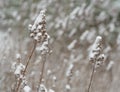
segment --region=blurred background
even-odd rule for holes
[[[91,45],[94,43],[96,36],[100,35],[103,39],[103,53],[106,55],[106,59],[103,65],[97,69],[94,77],[93,82],[91,89],[91,92],[120,92],[120,60],[119,62],[120,56],[119,52],[120,50],[120,0],[0,0],[0,92],[11,92],[11,87],[14,85],[15,81],[14,75],[11,69],[12,62],[17,62],[16,54],[20,53],[22,58],[21,63],[25,64],[26,57],[30,50],[33,44],[29,36],[28,25],[33,23],[36,17],[43,8],[47,10],[46,14],[47,22],[47,33],[51,36],[50,43],[50,47],[53,51],[52,54],[47,57],[44,73],[44,79],[43,84],[47,87],[48,92],[52,92],[50,89],[54,90],[53,92],[86,92],[90,78],[92,67],[91,63],[89,63],[89,53]],[[40,54],[36,50],[30,64],[28,68],[27,77],[28,84],[32,88],[31,92],[35,92],[35,88],[39,79],[39,75],[41,68],[41,58]],[[67,75],[68,71],[72,71],[70,81]],[[23,92],[25,91],[20,91]]]

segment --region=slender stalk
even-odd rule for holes
[[[34,45],[31,51],[29,56],[28,57],[27,62],[25,68],[23,72],[23,77],[24,77],[28,66],[32,56],[35,50],[37,43],[37,41],[34,41]],[[22,82],[22,79],[19,79],[18,84],[16,90],[16,92],[19,92],[19,88]]]
[[[92,69],[92,72],[90,78],[89,84],[88,87],[88,91],[86,92],[90,92],[90,88],[91,88],[94,75],[95,69],[95,62]]]
[[[34,41],[34,45],[32,50],[31,51],[30,55],[28,57],[25,69],[23,73],[24,76],[25,74],[25,73],[29,64],[31,58],[35,50],[37,43],[37,41]]]
[[[44,55],[43,58],[42,65],[42,69],[40,75],[38,86],[37,92],[38,91],[39,92],[40,85],[42,81],[44,70],[46,59],[46,55]]]

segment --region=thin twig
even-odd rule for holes
[[[27,62],[25,68],[23,72],[23,77],[24,77],[28,66],[31,58],[33,54],[33,53],[35,50],[37,43],[37,41],[34,41],[34,45],[31,51],[29,56],[28,57]],[[21,78],[18,82],[18,85],[16,89],[16,92],[19,92],[19,88],[22,82],[22,80]]]
[[[95,63],[94,63],[92,71],[90,78],[90,81],[88,87],[88,91],[86,92],[90,92],[90,88],[91,88],[94,75],[95,69]]]
[[[39,92],[40,85],[42,81],[44,70],[46,59],[46,55],[43,56],[42,65],[42,69],[40,75],[38,86],[37,92],[38,91]]]

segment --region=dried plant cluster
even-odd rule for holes
[[[29,25],[30,33],[30,37],[32,37],[34,41],[33,45],[34,44],[32,51],[31,51],[29,56],[28,57],[26,64],[27,65],[23,65],[20,61],[21,61],[21,57],[18,53],[16,57],[18,60],[18,62],[17,63],[13,63],[12,67],[16,78],[16,83],[13,89],[11,89],[15,92],[20,92],[19,89],[20,91],[23,87],[24,92],[30,92],[31,90],[32,89],[28,86],[25,74],[26,74],[27,69],[29,64],[34,51],[35,51],[37,44],[38,43],[40,43],[40,48],[41,56],[44,55],[44,60],[46,57],[47,53],[49,53],[49,46],[48,48],[49,42],[49,38],[50,38],[46,31],[46,25],[45,12],[46,11],[42,10],[36,19],[33,25]],[[38,92],[40,92],[44,90],[44,87],[41,88],[41,82],[43,75],[43,73],[41,77],[40,75],[40,81],[38,85],[39,85],[38,90]],[[44,67],[45,61],[43,61],[43,63],[42,74],[44,71]]]
[[[102,54],[102,37],[100,36],[99,35],[96,39],[96,40],[93,45],[92,48],[90,55],[90,62],[92,62],[95,66],[95,68],[100,67],[98,66],[102,65],[105,60],[105,56],[106,55]]]
[[[92,73],[90,77],[90,80],[88,88],[88,92],[90,92],[90,90],[92,83],[94,75],[94,73],[97,67],[98,67],[103,64],[103,63],[105,60],[105,56],[106,55],[102,54],[102,40],[103,40],[101,36],[97,36],[95,41],[92,47],[91,54],[90,52],[90,56],[89,59],[90,57],[90,62],[94,63],[93,64],[93,68]]]
[[[32,37],[36,42],[41,44],[41,48],[40,46],[41,49],[40,49],[43,54],[46,54],[44,53],[49,51],[49,50],[48,46],[50,37],[47,33],[46,30],[46,23],[45,10],[42,10],[36,19],[33,25],[30,24],[29,27],[30,33],[30,37]]]
[[[49,38],[49,36],[46,31],[46,23],[45,10],[44,11],[42,10],[39,15],[36,19],[33,25],[29,25],[30,34],[30,38],[31,37],[38,42],[42,42],[47,39]]]
[[[120,52],[120,17],[120,0],[26,0],[1,0],[0,3],[0,66],[0,85],[0,92],[119,92],[120,88],[119,86],[120,82],[119,52]],[[27,26],[32,20],[34,22]],[[47,8],[47,17],[45,14]],[[51,48],[53,52],[52,54],[50,48]]]

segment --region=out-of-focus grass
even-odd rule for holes
[[[99,4],[91,9],[88,4],[87,8],[95,11],[92,17],[94,21],[90,22],[85,19],[90,17],[90,15],[86,18],[84,14],[80,16],[77,13],[72,15],[76,18],[71,19],[72,12],[77,8],[75,7],[81,7],[85,1],[81,0],[70,0],[68,1],[64,0],[58,1],[60,0],[31,0],[27,1],[19,0],[1,0],[0,2],[4,4],[4,6],[0,6],[1,13],[0,18],[0,31],[0,43],[1,48],[0,53],[0,71],[1,69],[0,78],[0,85],[1,83],[0,90],[2,92],[10,92],[11,85],[14,81],[14,76],[12,72],[10,72],[10,67],[12,62],[16,62],[15,55],[18,52],[22,54],[23,60],[22,62],[24,63],[26,54],[24,53],[28,53],[31,46],[30,42],[30,38],[28,37],[29,33],[27,30],[28,24],[33,22],[36,16],[42,8],[47,8],[47,28],[48,32],[51,36],[51,48],[53,52],[47,59],[45,68],[44,75],[45,84],[48,89],[51,88],[57,92],[66,91],[65,87],[67,83],[66,71],[71,63],[74,63],[73,74],[71,81],[71,92],[78,92],[76,91],[84,92],[87,87],[89,81],[89,77],[91,72],[91,66],[88,62],[88,49],[93,42],[97,35],[101,35],[104,40],[104,51],[107,55],[107,59],[104,65],[96,71],[94,81],[92,87],[92,92],[119,92],[120,88],[119,87],[120,80],[119,75],[120,77],[119,68],[119,53],[120,47],[118,43],[117,45],[117,41],[119,34],[119,8],[114,8],[114,1],[110,0],[110,5],[100,8],[102,4],[96,3]],[[36,52],[30,65],[27,77],[28,83],[31,88],[37,85],[41,62],[39,64],[40,57],[39,52]],[[107,12],[107,17],[108,19],[104,21],[106,22],[102,22],[96,26],[96,22],[95,18],[103,11]],[[114,61],[114,66],[109,70],[105,70],[111,60]],[[68,50],[68,46],[73,40],[77,40],[72,49],[73,50]],[[89,33],[82,42],[80,38],[87,29]],[[110,31],[113,26],[109,28],[108,23],[116,24],[114,30]],[[73,29],[78,30],[71,36],[69,36]],[[47,73],[50,69],[51,73],[48,77]],[[82,24],[84,27],[84,22],[85,24],[85,28],[81,28]],[[56,77],[56,81],[55,82],[54,77]],[[111,14],[115,14],[114,16]],[[93,1],[95,0],[90,0]]]

